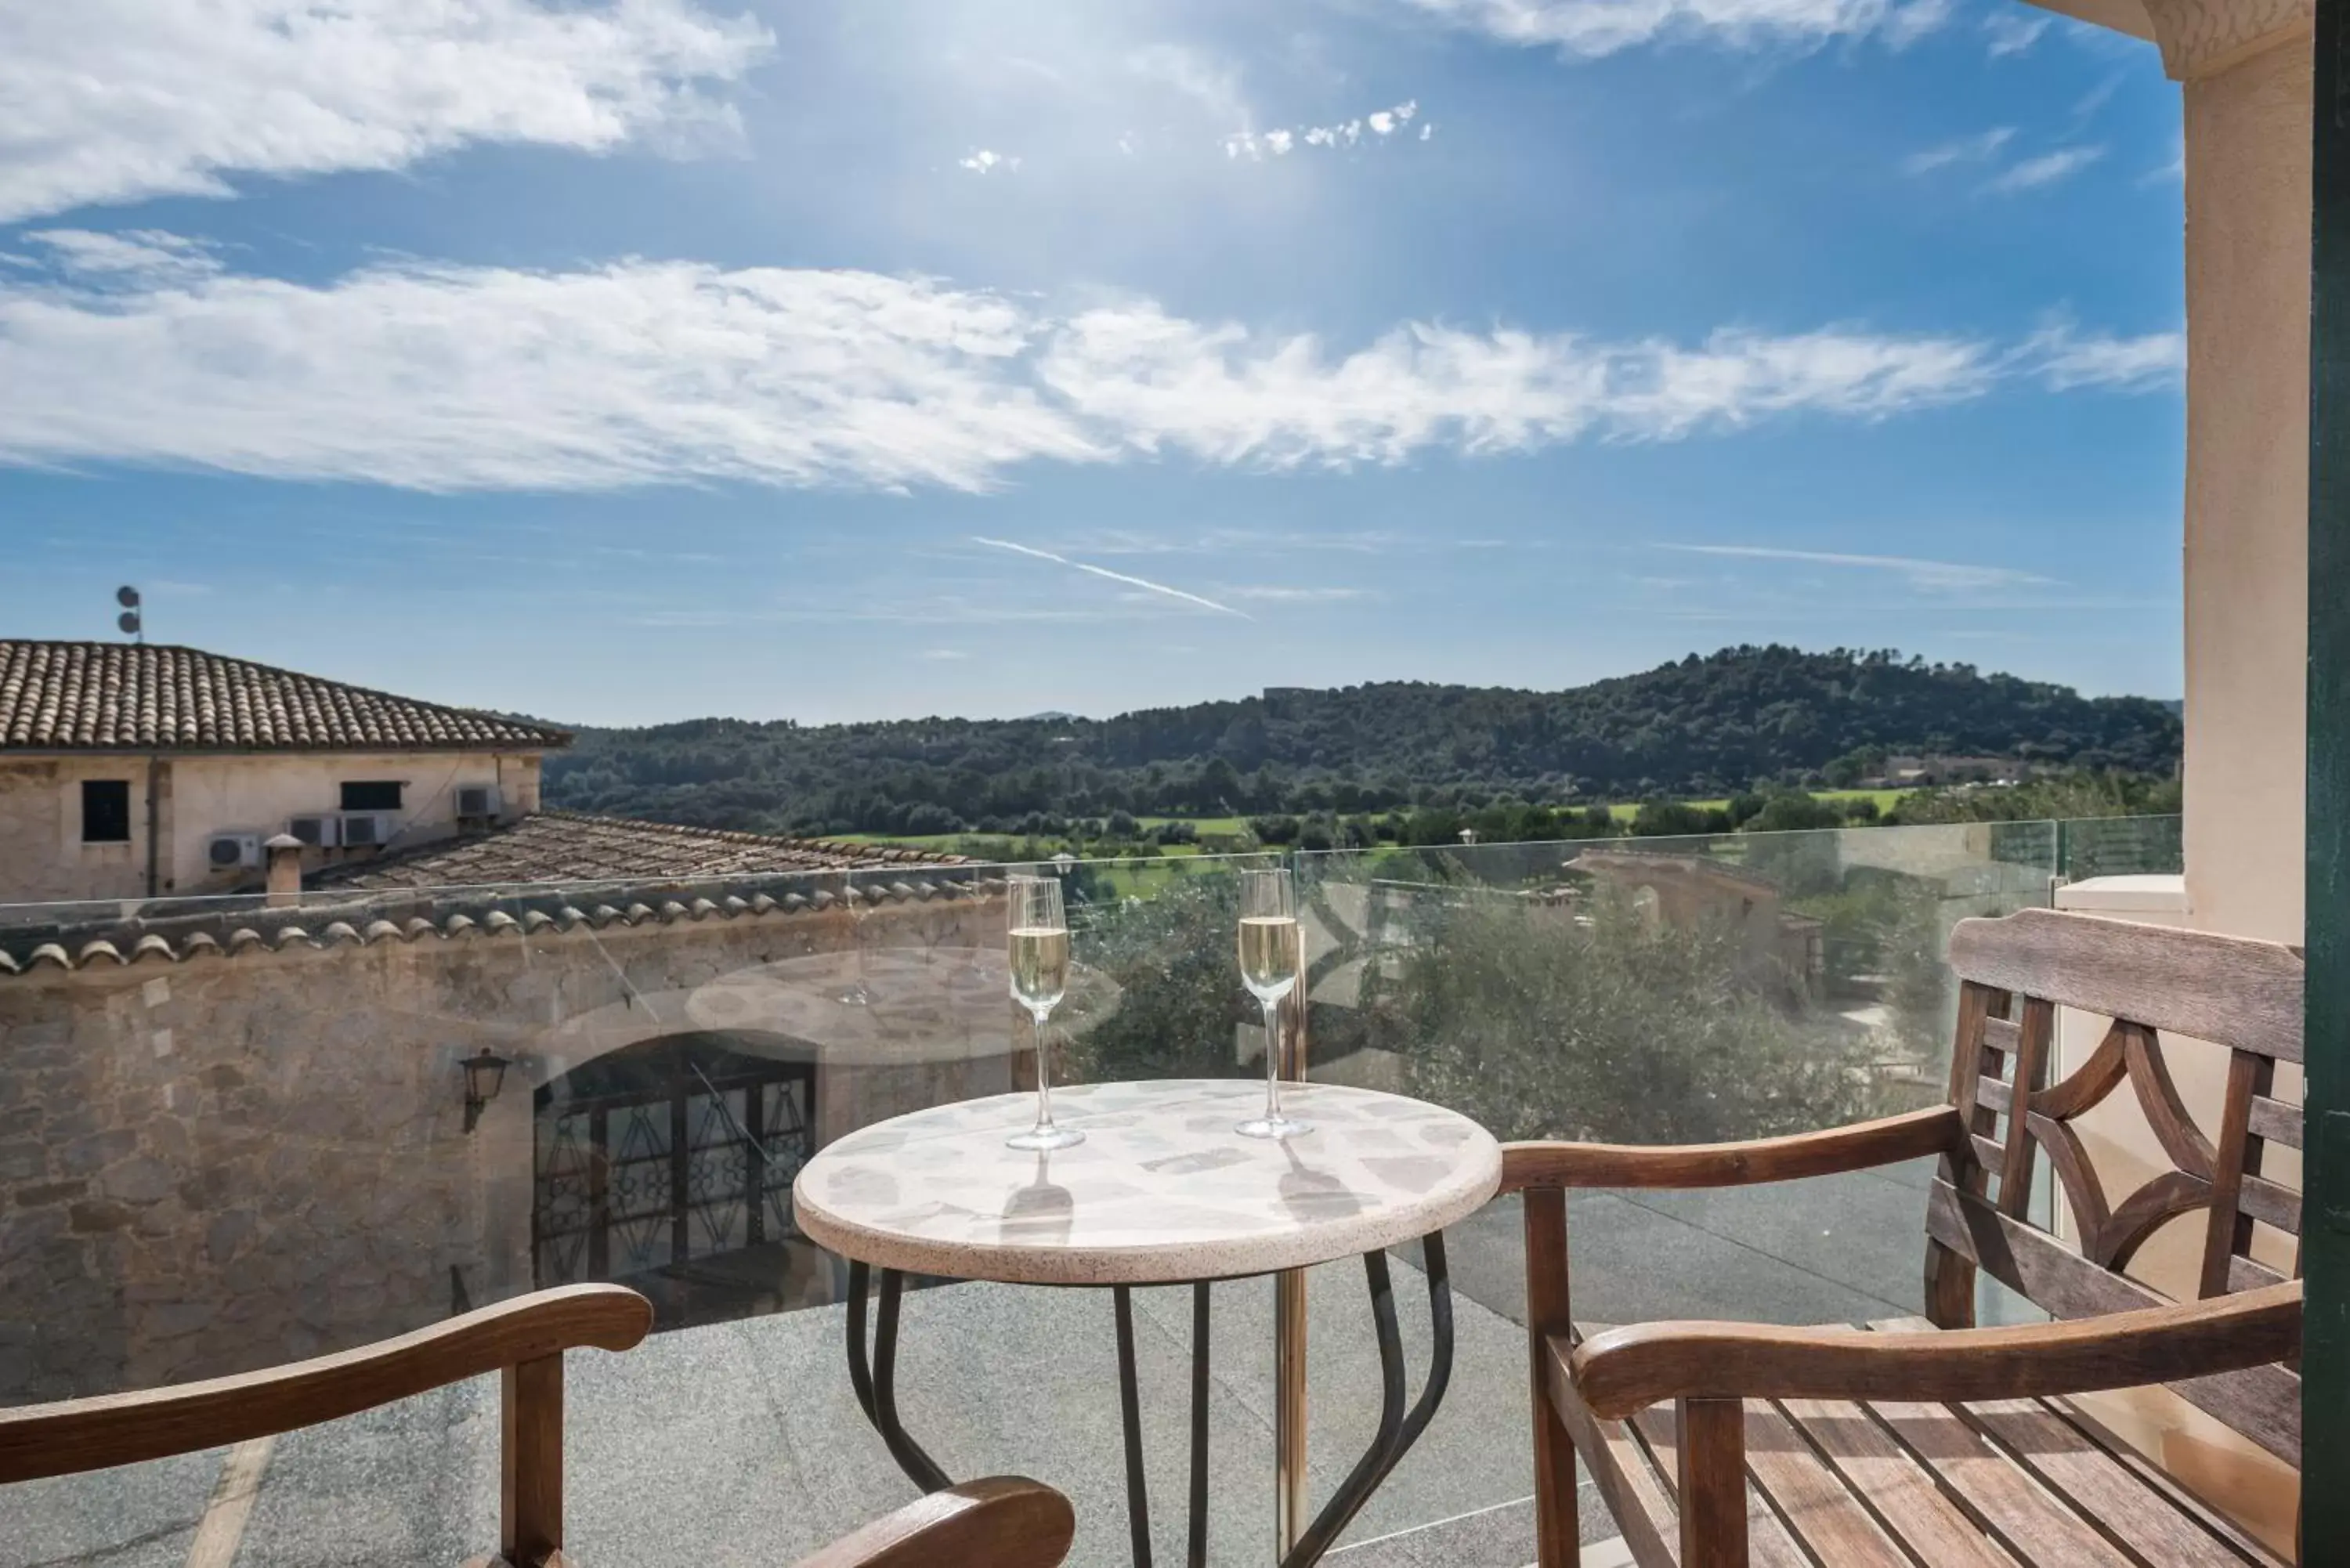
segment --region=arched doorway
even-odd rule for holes
[[[814,1150],[815,1050],[784,1036],[730,1031],[676,1033],[643,1041],[583,1064],[535,1090],[533,1255],[536,1283],[542,1287],[589,1281],[625,1282],[652,1299],[660,1328],[723,1321],[828,1300],[831,1271],[823,1255],[799,1236],[792,1216],[791,1182]]]

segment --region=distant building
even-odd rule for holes
[[[2017,784],[2032,777],[2031,765],[2012,757],[1929,754],[1887,756],[1883,776],[1863,782],[1868,787],[1911,788],[1968,784]]]
[[[1645,919],[1677,929],[1711,926],[1736,933],[1747,965],[1756,972],[1781,977],[1804,992],[1817,992],[1825,975],[1824,922],[1783,909],[1781,888],[1761,877],[1702,856],[1659,854],[1617,849],[1586,849],[1567,863],[1566,868],[1624,893]]]
[[[317,869],[494,826],[537,811],[543,756],[572,741],[561,729],[402,697],[179,646],[0,639],[0,904],[219,893],[260,886],[267,839],[286,833],[305,842],[305,863]]]

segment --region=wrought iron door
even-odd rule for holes
[[[723,1044],[724,1036],[689,1035],[649,1042],[588,1064],[538,1092],[533,1235],[535,1278],[540,1286],[623,1278],[796,1236],[791,1205],[791,1183],[812,1152],[813,1066],[747,1054]]]

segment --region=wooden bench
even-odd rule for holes
[[[348,1416],[473,1376],[501,1373],[501,1544],[497,1558],[476,1559],[473,1567],[560,1568],[574,1562],[563,1552],[564,1352],[588,1346],[620,1353],[639,1344],[652,1324],[650,1303],[622,1286],[587,1284],[556,1289],[484,1308],[390,1341],[281,1367],[182,1386],[0,1410],[0,1483],[75,1474],[244,1442]],[[1063,1560],[1073,1537],[1074,1513],[1062,1495],[1025,1479],[998,1477],[927,1496],[821,1551],[801,1568],[1052,1568]]]
[[[1540,1564],[1561,1568],[1577,1562],[1576,1452],[1643,1568],[1841,1568],[1851,1563],[1898,1568],[2232,1568],[2276,1562],[2260,1544],[2106,1434],[2064,1397],[2160,1383],[2288,1464],[2299,1467],[2301,1285],[2251,1257],[2255,1223],[2298,1237],[2300,1196],[2262,1174],[2267,1146],[2301,1147],[2300,1107],[2272,1098],[2277,1064],[2302,1061],[2302,959],[2286,947],[2036,910],[1956,927],[1950,959],[1961,984],[1948,1104],[1856,1127],[1749,1144],[1665,1148],[1533,1142],[1506,1147],[1503,1189],[1523,1192]],[[1745,1185],[1851,1171],[1939,1155],[1925,1216],[1925,1318],[1824,1329],[1667,1322],[1582,1334],[1572,1321],[1565,1212],[1567,1189],[1691,1189]],[[2126,1084],[2173,1168],[2116,1203],[2104,1190],[2071,1122]],[[2121,1272],[2156,1229],[2204,1210],[2199,1299],[2177,1302]],[[2215,1139],[2184,1108],[2164,1059],[2164,1032],[2226,1047],[2231,1063]],[[1977,1271],[1986,1272],[2052,1314],[2044,1325],[1974,1328]],[[2112,1021],[2101,1044],[2062,1082],[2049,1084],[2059,1006]],[[2071,1247],[2032,1221],[2034,1161],[2044,1154],[2075,1220]]]

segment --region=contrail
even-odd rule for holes
[[[1040,549],[1001,539],[973,535],[973,542],[1034,557],[1186,602],[1217,612],[1247,619],[1254,618],[1236,608],[1175,587],[1075,560]]]

